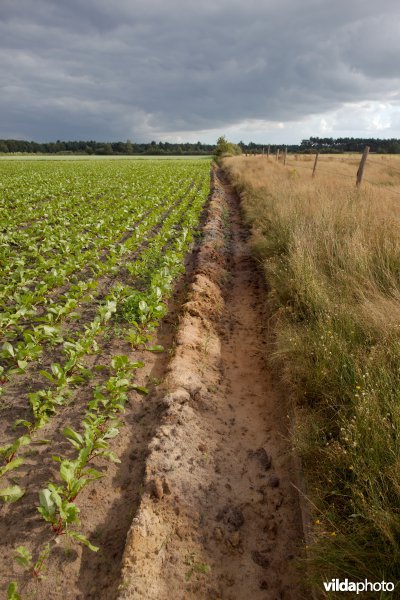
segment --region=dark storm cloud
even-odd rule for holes
[[[227,127],[249,119],[283,122],[300,120],[304,117],[338,108],[344,103],[374,100],[398,101],[399,81],[398,58],[400,47],[398,32],[400,6],[397,1],[355,0],[247,0],[205,0],[201,3],[181,0],[84,0],[2,0],[0,7],[0,113],[2,117],[0,137],[14,136],[38,139],[148,139],[164,132],[190,132]]]

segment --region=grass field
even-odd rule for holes
[[[7,160],[0,163],[0,267],[1,395],[0,497],[3,515],[1,581],[7,586],[18,563],[17,578],[31,594],[28,574],[38,581],[51,563],[53,554],[63,540],[66,555],[72,543],[97,551],[88,522],[79,524],[80,501],[84,489],[103,485],[97,480],[108,473],[109,466],[121,462],[114,446],[123,424],[124,407],[134,394],[147,394],[146,386],[138,384],[135,372],[145,366],[144,361],[131,361],[127,354],[140,347],[146,357],[165,350],[151,342],[153,334],[166,311],[166,302],[184,268],[184,258],[193,241],[210,187],[210,162],[205,160],[69,160],[60,161]],[[10,583],[9,597],[17,599],[16,584]],[[49,593],[39,588],[34,593],[42,597]]]
[[[241,195],[245,219],[253,227],[253,246],[270,288],[268,300],[275,340],[268,353],[279,367],[285,384],[290,386],[296,407],[295,445],[303,460],[313,524],[313,539],[308,549],[308,564],[311,576],[320,591],[322,581],[333,577],[397,582],[400,578],[400,297],[400,159],[395,156],[369,156],[363,185],[356,190],[355,179],[360,156],[332,156],[320,155],[315,179],[311,178],[314,156],[289,156],[285,167],[273,157],[241,157],[225,159],[224,167]]]

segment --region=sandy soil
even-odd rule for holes
[[[203,243],[199,254],[196,273],[181,318],[176,351],[170,364],[163,399],[165,410],[161,425],[151,443],[146,465],[146,489],[128,535],[124,556],[119,599],[145,598],[149,600],[179,599],[270,600],[302,598],[300,577],[295,565],[302,546],[301,519],[297,495],[291,482],[296,480],[287,432],[287,408],[281,395],[273,388],[265,358],[263,299],[264,289],[250,254],[246,233],[241,221],[237,197],[220,175],[214,177],[213,194]]]

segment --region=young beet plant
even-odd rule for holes
[[[57,411],[57,407],[65,404],[66,398],[62,393],[56,390],[41,390],[28,394],[29,402],[32,409],[34,420],[33,422],[22,419],[15,420],[14,426],[25,426],[29,431],[33,431],[39,429],[47,424],[53,414]]]
[[[15,455],[21,447],[27,445],[31,442],[31,438],[25,434],[11,444],[0,448],[0,455],[4,463],[4,466],[0,467],[0,479],[7,473],[20,467],[24,462],[22,458],[16,458]],[[21,498],[24,494],[24,490],[18,485],[13,485],[0,489],[0,499],[4,502],[10,503],[15,502]]]
[[[38,558],[35,562],[31,553],[25,546],[19,546],[16,550],[16,554],[13,559],[24,569],[32,574],[35,579],[39,579],[41,578],[46,559],[50,556],[51,548],[50,543],[47,543],[39,554]],[[18,591],[18,586],[16,582],[12,582],[8,585],[7,594],[7,600],[22,600],[21,596]]]
[[[114,453],[108,450],[108,441],[118,435],[119,422],[114,421],[108,424],[106,422],[106,418],[92,414],[88,414],[83,422],[84,430],[83,434],[79,433],[68,427],[63,430],[63,434],[74,447],[79,451],[78,458],[74,462],[75,466],[75,470],[81,477],[84,472],[94,479],[98,477],[93,477],[93,472],[84,471],[88,462],[97,457],[101,457],[112,462],[119,463],[120,461]],[[62,461],[63,464],[68,461]],[[55,456],[55,460],[59,459]]]
[[[38,358],[42,351],[40,346],[34,336],[31,332],[23,332],[24,341],[19,342],[13,346],[9,341],[4,342],[0,351],[0,357],[6,362],[6,367],[2,367],[2,378],[4,384],[10,375],[17,373],[21,373],[25,372],[29,362]]]
[[[7,594],[7,600],[22,600],[21,596],[18,591],[18,586],[16,582],[12,582],[8,585]]]
[[[146,325],[153,320],[157,321],[165,314],[166,308],[162,301],[162,290],[158,287],[154,287],[149,293],[141,292],[136,290],[126,299],[122,309],[123,317],[129,322],[139,327]]]
[[[77,493],[87,484],[89,480],[83,481],[74,477],[72,472],[65,476],[68,482],[66,486],[62,486],[49,483],[47,487],[39,492],[39,505],[38,510],[46,522],[50,524],[54,536],[66,535],[71,538],[83,544],[93,551],[97,552],[99,548],[91,544],[89,540],[82,534],[69,528],[71,524],[79,525],[79,509],[74,502],[68,501],[68,495]],[[67,466],[64,470],[68,470]],[[94,480],[93,476],[90,480]]]
[[[87,465],[95,457],[100,456],[119,463],[119,459],[112,453],[107,451],[108,444],[107,439],[117,436],[118,430],[113,426],[105,427],[105,419],[100,417],[96,419],[89,415],[84,422],[84,435],[79,433],[70,428],[65,428],[63,432],[65,436],[78,451],[78,457],[73,461],[56,456],[52,459],[60,463],[59,474],[63,484],[59,485],[51,483],[39,493],[39,505],[38,510],[46,522],[50,523],[53,532],[56,536],[66,535],[82,543],[92,550],[97,551],[97,547],[93,546],[84,535],[70,528],[72,524],[79,525],[79,509],[74,502],[78,494],[91,482],[102,477],[100,472]]]
[[[50,553],[50,545],[51,544],[47,543],[42,550],[39,555],[37,561],[34,561],[32,555],[28,549],[24,546],[19,546],[16,550],[16,554],[13,559],[22,567],[26,570],[30,570],[35,578],[40,578],[44,564]]]
[[[100,414],[108,419],[119,412],[124,411],[128,396],[127,395],[128,389],[132,389],[141,394],[148,394],[147,388],[135,384],[130,381],[130,371],[143,367],[144,362],[130,362],[127,356],[123,355],[114,357],[112,361],[112,367],[115,374],[108,379],[105,385],[99,386],[95,389],[93,398],[88,405],[88,409],[93,413]]]

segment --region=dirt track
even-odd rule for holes
[[[146,489],[129,533],[123,561],[119,600],[142,598],[147,600],[186,599],[262,600],[297,599],[302,597],[294,563],[302,544],[301,521],[297,495],[290,481],[295,481],[286,426],[288,422],[285,402],[273,388],[265,361],[265,347],[262,284],[250,254],[246,231],[242,225],[237,198],[220,174],[214,178],[213,195],[195,274],[181,318],[175,354],[169,366],[161,402],[165,409],[161,424],[152,440],[146,466]]]

